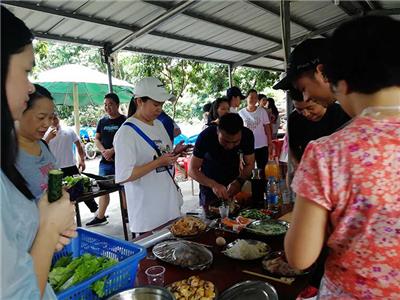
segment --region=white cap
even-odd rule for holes
[[[168,93],[165,88],[163,83],[158,79],[154,77],[145,77],[140,80],[136,83],[135,90],[135,98],[142,97],[148,97],[158,102],[164,102],[168,100],[173,101],[177,98],[173,95]]]

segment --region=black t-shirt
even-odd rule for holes
[[[123,114],[117,118],[113,119],[112,119],[108,116],[104,116],[99,122],[97,126],[96,133],[100,133],[100,141],[104,148],[107,149],[113,148],[113,140],[116,133],[123,123],[125,122],[126,118]],[[101,162],[103,163],[107,163],[112,164],[115,162],[113,161],[108,161],[102,157]]]
[[[198,158],[203,159],[201,170],[204,175],[223,185],[227,185],[237,178],[239,174],[240,154],[249,155],[254,153],[254,136],[251,130],[247,128],[243,128],[242,132],[242,136],[240,144],[231,150],[227,150],[222,147],[218,141],[217,126],[211,125],[200,133],[198,137],[193,151],[193,155]]]
[[[297,160],[300,161],[306,147],[310,141],[315,140],[321,137],[330,135],[340,128],[351,119],[343,110],[339,104],[335,103],[329,106],[328,106],[325,114],[321,120],[317,122],[309,121],[302,115],[296,111],[293,111],[289,116],[288,128],[289,136],[289,146],[292,153]]]

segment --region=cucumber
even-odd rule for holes
[[[62,190],[63,172],[60,170],[50,170],[48,176],[48,201],[51,203],[61,198],[62,194]]]

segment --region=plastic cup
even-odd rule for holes
[[[163,286],[164,284],[164,280],[165,268],[162,266],[152,266],[145,270],[145,273],[147,277],[149,286],[150,285]]]
[[[225,206],[221,205],[223,206],[219,206],[219,211],[221,218],[222,219],[227,218],[229,215],[229,206]]]

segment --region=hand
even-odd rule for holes
[[[112,161],[113,159],[114,154],[114,150],[112,149],[106,149],[101,152],[103,157],[108,161]]]
[[[175,147],[173,151],[174,154],[179,154],[179,155],[186,150],[188,145],[183,145],[184,141],[180,141]]]
[[[80,160],[79,162],[78,169],[81,171],[79,172],[83,172],[85,169],[86,168],[84,160]]]
[[[218,183],[214,183],[216,184],[212,186],[212,190],[215,195],[219,198],[224,199],[229,199],[229,195],[228,195],[226,187],[223,185]]]
[[[174,165],[177,160],[177,159],[179,156],[180,155],[175,155],[172,153],[168,153],[164,154],[160,157],[157,158],[158,166],[158,167],[165,166]]]
[[[227,188],[227,191],[229,198],[233,198],[233,196],[234,196],[241,191],[241,184],[236,180],[235,180],[229,184]]]
[[[70,200],[69,194],[64,190],[62,197],[56,201],[52,203],[48,203],[47,193],[44,193],[39,202],[40,228],[43,228],[52,234],[59,236],[67,230],[71,229],[75,224],[75,206]]]
[[[77,230],[76,232],[77,227],[78,226],[74,225],[69,229],[64,231],[59,237],[59,239],[56,245],[56,251],[60,251],[61,250],[67,245],[70,243],[71,239],[76,237],[77,235]]]
[[[57,128],[55,128],[51,127],[51,129],[47,136],[47,140],[49,141],[54,138],[56,137],[57,133]]]

